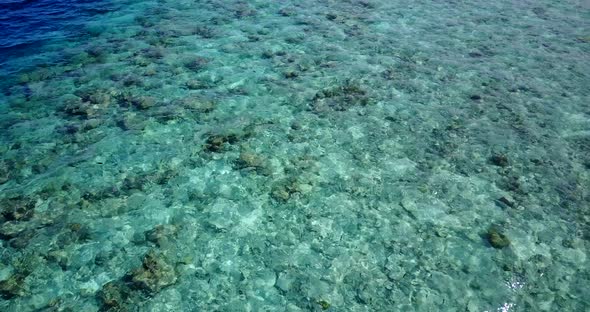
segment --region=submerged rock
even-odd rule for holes
[[[56,245],[62,248],[71,244],[77,243],[81,243],[90,240],[90,232],[88,228],[78,223],[71,223],[63,228],[62,232],[57,235],[56,240]]]
[[[29,220],[33,217],[35,204],[34,200],[20,197],[14,197],[16,198],[6,199],[0,201],[0,213],[6,221],[25,221]]]
[[[493,247],[497,249],[501,249],[509,246],[510,245],[510,241],[506,235],[502,233],[496,228],[492,226],[488,230],[486,234],[486,238],[492,247]]]
[[[86,94],[81,94],[83,101],[89,102],[93,104],[106,107],[112,103],[113,103],[114,99],[112,95],[110,90],[96,89],[98,90],[91,90],[90,93]]]
[[[235,9],[235,14],[234,14],[236,18],[240,19],[253,16],[257,14],[256,10],[246,3],[238,3],[238,4]]]
[[[9,240],[18,236],[22,233],[26,231],[28,228],[28,224],[25,222],[7,221],[0,225],[0,239],[7,240]],[[3,221],[6,219],[2,220]]]
[[[295,8],[291,7],[283,7],[285,8],[281,8],[278,12],[280,15],[286,17],[290,16],[294,16],[296,13]]]
[[[116,281],[112,281],[104,285],[97,295],[98,299],[102,304],[103,308],[100,310],[111,311],[127,311],[126,305],[128,305],[130,300],[129,299],[131,296],[131,290],[127,286],[120,282]]]
[[[192,29],[192,33],[201,37],[202,38],[209,39],[214,38],[218,36],[218,32],[214,29],[213,28],[206,25],[200,25],[198,26],[197,26]]]
[[[299,72],[296,70],[292,69],[288,69],[284,71],[283,74],[285,78],[290,79],[297,78],[299,76]]]
[[[5,161],[1,160],[0,161],[0,185],[3,184],[9,180],[10,180],[10,171]]]
[[[59,265],[62,270],[67,270],[71,265],[72,264],[71,257],[66,251],[62,249],[63,250],[53,250],[48,253],[46,257],[47,260],[57,264],[58,265]]]
[[[356,106],[367,106],[371,101],[367,91],[357,82],[347,81],[345,83],[337,87],[327,88],[317,92],[313,99],[311,106],[312,111],[316,113],[335,111],[345,111]]]
[[[148,109],[155,106],[156,104],[156,99],[152,97],[148,96],[140,96],[138,97],[133,97],[131,100],[132,105],[142,110]]]
[[[331,305],[328,301],[324,300],[320,300],[316,303],[318,303],[322,310],[326,310],[330,308],[331,306]]]
[[[208,113],[214,110],[216,106],[216,102],[197,96],[191,95],[191,96],[173,101],[174,105],[182,107],[187,110],[194,113]]]
[[[143,116],[138,114],[134,112],[125,112],[121,118],[117,123],[120,128],[124,130],[132,130],[139,131],[144,130],[147,125],[147,121]]]
[[[206,58],[205,57],[195,56],[197,57],[192,57],[185,60],[184,62],[184,66],[189,70],[197,72],[202,70],[206,68],[206,67],[210,61]]]
[[[122,84],[126,87],[137,86],[143,86],[143,81],[139,76],[131,74],[129,74],[120,79]]]
[[[222,152],[227,144],[235,144],[238,140],[238,136],[234,134],[211,134],[207,139],[205,143],[205,150],[209,152]]]
[[[145,236],[146,240],[155,244],[159,247],[166,245],[170,240],[174,238],[178,230],[176,226],[167,224],[163,225],[158,225],[151,230],[145,232]]]
[[[507,156],[504,154],[503,154],[497,153],[499,154],[495,154],[490,157],[490,161],[493,165],[501,167],[506,167],[509,165],[509,161]]]
[[[188,89],[193,90],[205,89],[210,88],[210,85],[203,81],[196,79],[190,79],[192,80],[188,80],[185,84]]]
[[[285,202],[287,201],[296,194],[303,195],[309,193],[312,189],[311,185],[303,182],[296,178],[292,177],[285,179],[278,182],[272,187],[270,196],[278,202]]]
[[[85,52],[88,53],[89,56],[97,58],[102,57],[107,53],[106,49],[103,47],[99,45],[94,45],[96,46],[90,46],[85,49]]]
[[[22,249],[26,247],[31,239],[33,239],[36,234],[35,230],[31,229],[28,229],[20,233],[14,238],[10,240],[10,246],[13,248],[18,249]]]
[[[496,200],[501,206],[506,207],[514,208],[516,207],[516,203],[514,199],[509,195],[505,195]]]
[[[2,298],[7,300],[16,297],[23,296],[25,293],[25,289],[24,284],[25,276],[21,274],[14,274],[7,279],[0,282],[0,295]]]
[[[88,88],[90,89],[77,90],[74,95],[70,95],[64,96],[60,109],[62,111],[68,115],[73,116],[78,116],[87,118],[91,118],[99,116],[105,112],[113,101],[114,100],[109,90],[94,89]]]
[[[270,175],[271,173],[268,165],[268,161],[263,157],[254,152],[247,149],[243,149],[240,153],[239,158],[236,160],[235,165],[237,169],[253,169],[258,173],[264,175]]]
[[[135,288],[152,293],[158,292],[164,288],[177,282],[177,275],[173,266],[166,262],[163,255],[152,250],[146,254],[143,260],[142,266],[132,271],[129,275],[131,282]]]

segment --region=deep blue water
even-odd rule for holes
[[[9,57],[35,52],[43,42],[54,39],[64,39],[83,35],[83,26],[85,22],[92,15],[110,12],[114,7],[110,1],[78,0],[0,0],[0,62],[4,62]]]

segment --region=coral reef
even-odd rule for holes
[[[367,92],[362,88],[358,82],[348,80],[342,85],[334,87],[326,88],[316,93],[312,101],[311,108],[314,113],[323,113],[333,111],[345,111],[356,106],[366,106],[371,102]]]
[[[166,262],[163,255],[152,250],[144,256],[142,266],[133,270],[129,274],[129,279],[133,286],[135,288],[152,293],[157,292],[166,287],[176,283],[177,277],[174,267]]]

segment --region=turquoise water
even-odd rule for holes
[[[299,1],[78,1],[11,0],[0,3],[0,311],[590,311],[590,17],[590,5],[584,1],[393,1],[389,0]]]

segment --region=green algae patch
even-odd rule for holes
[[[485,236],[487,240],[491,246],[497,249],[502,249],[508,247],[511,243],[509,239],[505,234],[501,232],[495,227],[490,227],[487,232]]]

